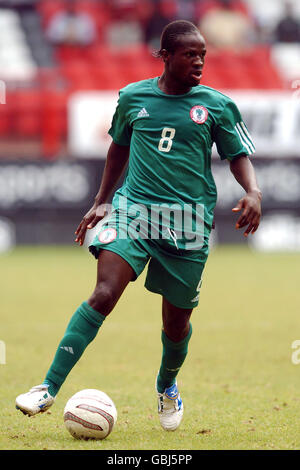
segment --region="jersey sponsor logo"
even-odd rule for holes
[[[149,117],[149,113],[147,112],[146,108],[142,108],[138,114],[137,116],[138,118]]]
[[[113,228],[107,228],[100,233],[98,237],[99,241],[104,244],[109,243],[116,239],[117,235],[117,231]]]
[[[200,105],[197,105],[190,109],[190,116],[193,121],[198,124],[204,124],[206,121],[208,117],[208,111],[205,107]]]

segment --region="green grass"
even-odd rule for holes
[[[1,424],[0,449],[106,449],[110,450],[133,449],[300,449],[300,365],[294,365],[291,360],[291,342],[300,338],[299,315],[299,303],[300,254],[263,254],[252,252],[245,248],[232,247],[216,248],[209,257],[200,297],[201,303],[192,316],[193,334],[190,344],[190,351],[179,377],[179,385],[185,404],[185,414],[181,427],[174,433],[166,433],[160,428],[156,413],[156,398],[154,392],[154,380],[160,361],[161,297],[145,290],[143,286],[144,275],[129,286],[117,306],[68,378],[50,412],[31,418],[26,417],[14,409],[15,396],[42,382],[70,316],[81,302],[88,297],[95,283],[96,264],[86,252],[77,248],[19,248],[12,252],[1,256],[0,339],[6,343],[6,365],[0,365],[0,420]],[[84,388],[97,388],[111,395],[118,409],[118,422],[112,434],[105,441],[87,442],[74,440],[64,427],[62,416],[64,406],[69,396]]]

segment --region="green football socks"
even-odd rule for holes
[[[184,339],[179,342],[174,342],[170,340],[167,336],[163,330],[161,336],[163,348],[162,359],[160,368],[159,373],[157,379],[157,389],[159,393],[163,393],[165,389],[169,387],[175,383],[177,375],[187,355],[188,351],[188,344],[192,334],[192,326],[190,322],[190,327],[189,331],[187,335]]]
[[[88,345],[95,337],[105,318],[106,317],[93,309],[87,302],[83,302],[81,306],[76,311],[72,317],[68,325],[64,335],[58,347],[53,361],[43,383],[49,385],[48,390],[51,396],[55,396],[58,392],[64,381],[71,370],[80,358]]]

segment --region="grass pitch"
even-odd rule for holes
[[[96,339],[89,347],[64,384],[53,407],[44,414],[29,419],[14,409],[15,396],[40,383],[44,377],[69,319],[79,304],[89,296],[95,283],[96,263],[86,251],[77,247],[67,248],[20,248],[1,257],[0,338],[6,344],[6,364],[0,364],[1,429],[0,449],[47,449],[51,450],[84,449],[131,450],[156,449],[300,449],[300,366],[292,363],[292,342],[300,338],[299,303],[300,254],[259,254],[244,248],[233,247],[215,248],[208,258],[199,306],[192,314],[193,332],[188,356],[178,379],[180,390],[186,406],[182,426],[174,433],[163,432],[158,423],[154,382],[160,361],[161,297],[145,290],[143,286],[144,275],[129,286],[113,312],[105,322]],[[118,410],[118,422],[112,434],[105,441],[87,442],[74,440],[65,428],[62,416],[64,405],[69,397],[83,388],[97,388],[106,392],[114,401]]]

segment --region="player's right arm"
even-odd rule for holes
[[[93,228],[105,215],[105,205],[108,201],[111,194],[125,168],[128,161],[132,130],[130,122],[130,94],[126,91],[128,87],[123,88],[125,89],[120,90],[119,95],[118,104],[114,114],[111,127],[108,132],[113,140],[108,151],[106,162],[100,188],[96,196],[94,204],[81,221],[75,233],[77,236],[75,241],[81,245],[83,244],[87,229]]]
[[[108,151],[107,158],[99,191],[98,192],[95,198],[95,202],[91,208],[86,214],[75,231],[76,237],[75,241],[81,245],[85,242],[84,241],[87,229],[92,229],[105,215],[105,205],[108,201],[111,194],[122,174],[127,164],[129,156],[129,146],[119,145],[113,142],[112,142]]]

